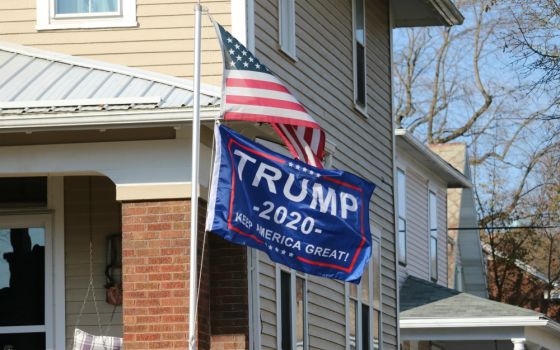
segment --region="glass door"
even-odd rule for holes
[[[52,258],[50,252],[50,215],[18,215],[16,216],[0,216],[0,350],[41,349],[46,349],[51,342],[50,325],[48,321],[52,313],[52,303],[47,302],[52,284]]]

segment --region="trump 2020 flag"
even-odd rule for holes
[[[281,81],[244,46],[218,23],[214,22],[223,53],[224,67],[222,95],[222,111],[225,120],[239,120],[270,123],[282,139],[294,157],[316,167],[322,167],[321,160],[324,156],[325,140],[325,134],[318,124],[307,112]]]
[[[271,260],[306,273],[358,283],[371,254],[371,235],[369,227],[369,204],[375,185],[366,180],[344,171],[319,169],[300,161],[283,156],[249,140],[224,126],[215,126],[216,149],[206,224],[206,229],[234,243],[251,246],[267,253]]]

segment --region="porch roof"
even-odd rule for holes
[[[44,114],[76,112],[139,110],[174,109],[191,109],[193,101],[193,81],[124,66],[32,48],[7,42],[0,42],[0,116],[11,115]],[[219,106],[220,96],[219,88],[211,86],[202,86],[201,106],[214,107]]]
[[[400,292],[400,320],[399,324],[403,340],[428,340],[451,341],[474,340],[502,340],[516,338],[525,338],[530,343],[553,349],[550,344],[560,344],[560,324],[549,319],[542,314],[534,311],[486,299],[447,288],[409,275],[401,287]]]

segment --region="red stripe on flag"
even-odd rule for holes
[[[229,78],[226,81],[226,87],[236,87],[253,88],[267,90],[277,91],[281,92],[290,93],[284,85],[276,83],[259,80],[251,79]]]
[[[283,100],[267,98],[257,97],[251,97],[231,95],[226,95],[226,104],[252,105],[266,107],[281,108],[283,109],[294,110],[302,112],[306,112],[301,104]]]
[[[225,120],[240,120],[258,122],[263,122],[294,125],[307,127],[312,128],[318,128],[318,124],[315,122],[306,121],[306,120],[274,116],[270,115],[249,113],[241,112],[227,112],[223,114]]]

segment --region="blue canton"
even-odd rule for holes
[[[224,62],[226,69],[235,70],[243,70],[267,73],[272,75],[272,72],[263,64],[243,45],[234,37],[220,25],[218,25],[220,30],[221,38],[223,42],[224,54]]]

